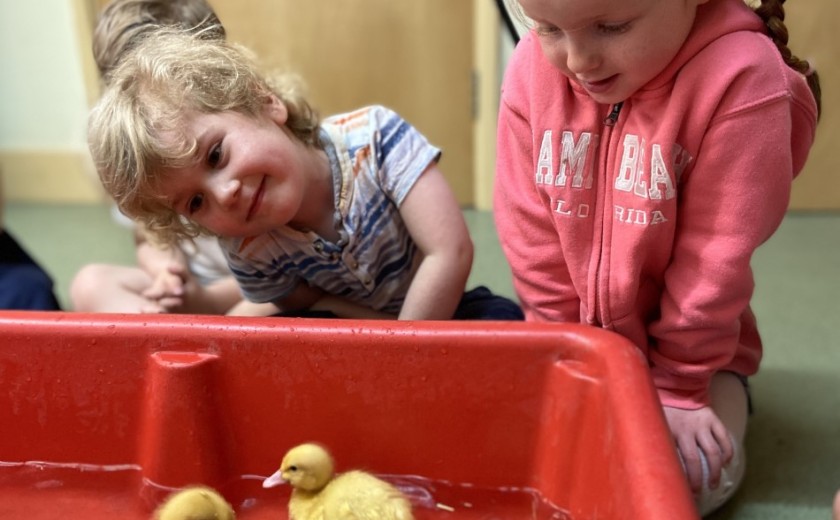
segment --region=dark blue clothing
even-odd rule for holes
[[[489,289],[483,286],[479,286],[465,293],[460,302],[453,317],[454,320],[491,320],[520,321],[524,320],[524,314],[519,305],[507,298],[493,294]]]
[[[489,289],[484,286],[480,286],[465,292],[453,316],[452,320],[485,320],[518,321],[524,320],[524,314],[518,304],[504,297],[493,294]],[[331,311],[314,311],[302,310],[283,312],[273,315],[280,317],[329,318],[337,318]]]
[[[17,310],[61,310],[59,303],[53,291],[53,282],[49,275],[36,263],[7,231],[0,231],[0,309]]]

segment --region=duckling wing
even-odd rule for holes
[[[413,520],[410,503],[395,487],[367,473],[359,471],[351,471],[338,476],[320,492],[326,517],[332,520]]]
[[[288,506],[289,516],[289,520],[328,520],[331,518],[324,512],[324,502],[322,493],[311,493],[298,490],[293,490]]]

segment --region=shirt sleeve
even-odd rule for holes
[[[501,245],[512,270],[514,287],[520,300],[527,320],[571,322],[580,322],[580,298],[573,285],[558,234],[553,225],[554,220],[549,213],[550,202],[536,188],[532,137],[533,133],[528,120],[523,115],[524,110],[512,107],[507,99],[523,99],[528,96],[515,91],[509,95],[503,92],[498,125],[496,178],[494,189],[494,216]]]
[[[771,236],[780,224],[787,208],[793,177],[799,170],[813,138],[813,127],[807,128],[796,107],[788,98],[779,98],[720,119],[709,127],[695,163],[683,182],[678,219],[679,224],[671,261],[664,278],[664,288],[660,304],[661,316],[648,327],[651,338],[650,359],[653,378],[663,404],[687,409],[698,408],[709,403],[708,387],[713,374],[733,361],[742,338],[755,331],[742,330],[743,318],[749,309],[754,283],[750,262],[756,249]]]
[[[378,182],[385,195],[399,207],[404,199],[419,177],[431,164],[439,159],[440,149],[434,146],[414,127],[393,111],[384,107],[378,106],[372,108],[371,121],[375,128],[373,132],[376,165],[379,178]]]

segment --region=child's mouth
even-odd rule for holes
[[[581,86],[591,93],[598,94],[603,93],[609,90],[615,82],[617,75],[613,75],[605,79],[597,81],[580,81]]]
[[[263,177],[258,188],[255,193],[250,207],[246,217],[246,221],[250,221],[251,219],[256,213],[260,207],[265,187],[266,177]]]

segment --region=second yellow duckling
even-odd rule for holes
[[[154,513],[153,520],[235,520],[235,515],[231,506],[221,495],[211,488],[202,486],[192,486],[172,494]]]
[[[307,443],[291,448],[284,457],[279,470],[263,481],[263,487],[268,488],[287,482],[293,487],[289,505],[290,520],[413,520],[410,502],[397,488],[368,473],[357,470],[346,472],[334,477],[334,462],[328,451],[316,443]]]

